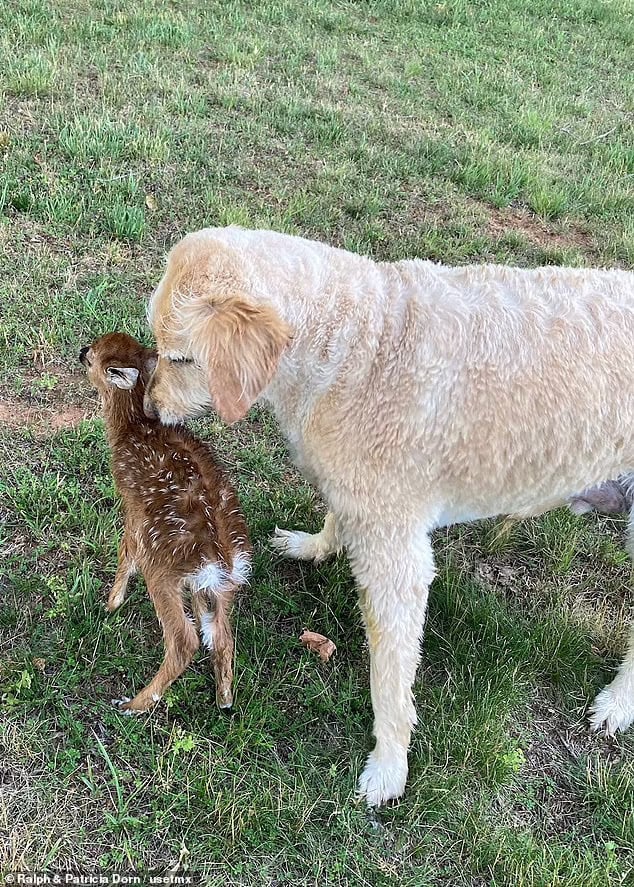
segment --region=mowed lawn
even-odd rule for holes
[[[585,709],[620,660],[631,603],[631,567],[623,551],[623,521],[557,512],[512,526],[492,521],[436,534],[437,565],[416,692],[420,723],[412,743],[407,794],[397,805],[373,813],[355,801],[355,782],[372,743],[367,651],[345,557],[318,567],[280,561],[266,544],[275,525],[317,530],[324,505],[293,469],[271,418],[261,409],[230,430],[212,418],[196,425],[216,446],[237,485],[256,547],[255,574],[237,609],[236,704],[232,717],[216,711],[208,665],[201,655],[152,714],[127,720],[110,707],[110,699],[140,688],[162,659],[161,632],[141,582],[119,613],[107,617],[102,606],[115,570],[119,518],[97,404],[75,361],[79,347],[104,332],[120,328],[149,340],[144,311],[169,246],[188,229],[232,223],[270,227],[321,239],[386,260],[417,256],[458,263],[488,261],[634,267],[634,9],[631,0],[396,0],[389,2],[186,0],[2,0],[0,18],[0,871],[71,867],[87,871],[191,868],[211,884],[595,887],[634,884],[634,730],[614,739],[588,733]],[[325,665],[297,642],[303,627],[327,634],[339,649]]]

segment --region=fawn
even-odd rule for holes
[[[156,363],[156,354],[125,334],[112,332],[81,349],[79,358],[101,397],[115,485],[124,505],[124,531],[118,553],[118,566],[106,607],[111,613],[123,603],[130,577],[141,571],[164,633],[165,657],[155,677],[133,698],[112,701],[129,713],[145,711],[152,706],[189,665],[199,645],[199,633],[211,656],[216,681],[216,702],[221,709],[232,707],[233,637],[229,617],[236,589],[248,581],[251,562],[251,547],[246,526],[235,492],[207,446],[182,426],[167,426],[144,412],[144,390]]]

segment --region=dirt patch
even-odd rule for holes
[[[91,418],[98,413],[98,403],[94,393],[84,378],[59,367],[47,367],[46,375],[31,370],[22,374],[23,389],[18,395],[0,391],[0,431],[3,427],[13,430],[28,429],[37,436],[49,436],[61,430],[74,427],[86,419]]]
[[[26,405],[18,400],[0,402],[0,424],[14,429],[19,428],[27,428],[45,436],[67,428],[74,427],[84,420],[92,415],[92,411],[79,407],[65,407],[61,409],[45,408]]]
[[[527,713],[526,725],[515,733],[523,748],[524,761],[517,776],[517,783],[507,787],[494,799],[491,810],[500,819],[516,828],[529,828],[547,837],[552,837],[572,832],[593,836],[595,828],[591,812],[584,800],[585,783],[582,775],[589,761],[619,762],[622,754],[618,741],[590,731],[584,717],[575,723],[553,703],[541,699],[533,703]],[[531,737],[526,743],[526,733]]]
[[[598,256],[597,244],[590,232],[578,223],[561,224],[543,219],[524,208],[509,206],[502,209],[488,206],[486,210],[487,219],[486,228],[488,235],[497,240],[511,231],[522,236],[533,245],[545,250],[577,249],[590,258]]]

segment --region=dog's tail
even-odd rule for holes
[[[634,504],[634,472],[621,475],[615,479],[606,481],[600,484],[586,489],[569,500],[569,507],[576,515],[594,511],[610,514],[629,514]]]

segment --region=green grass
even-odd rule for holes
[[[437,568],[416,695],[420,724],[413,739],[408,794],[394,807],[373,814],[354,802],[355,781],[372,741],[367,656],[346,559],[318,567],[278,561],[265,544],[275,525],[317,529],[324,509],[290,465],[272,420],[258,409],[236,431],[209,419],[198,427],[219,449],[238,487],[256,547],[255,579],[237,607],[236,712],[229,718],[216,712],[208,667],[201,656],[152,715],[133,721],[119,716],[108,701],[143,685],[161,658],[160,632],[141,583],[119,613],[106,617],[102,606],[115,570],[119,520],[96,402],[75,365],[78,348],[100,333],[119,328],[148,340],[143,304],[161,272],[165,250],[184,232],[206,225],[232,223],[280,228],[388,259],[418,256],[451,262],[487,261],[634,266],[634,139],[629,112],[634,86],[634,16],[630,0],[483,0],[268,3],[140,0],[5,0],[0,9],[0,418],[0,870],[192,867],[213,884],[594,887],[632,883],[634,868],[634,739],[631,732],[611,741],[587,734],[585,708],[621,656],[631,574],[618,521],[579,519],[561,511],[505,530],[492,522],[436,534]],[[324,632],[339,646],[329,666],[302,650],[296,638],[305,626]]]

